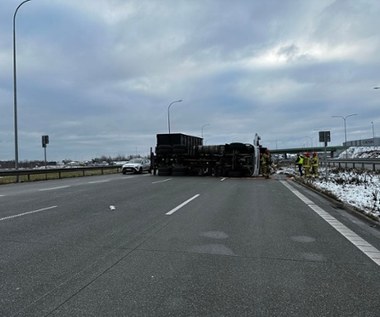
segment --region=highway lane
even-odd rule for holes
[[[239,315],[262,316],[303,316],[307,315],[342,316],[359,315],[374,316],[379,312],[378,296],[380,289],[379,266],[332,227],[279,180],[198,178],[109,175],[29,184],[19,184],[0,187],[1,200],[0,219],[1,262],[0,315],[9,316],[202,316],[235,316]],[[291,182],[292,187],[308,197],[379,249],[380,238],[377,230],[357,220],[340,214],[330,203]],[[50,209],[37,211],[52,206],[57,206]]]
[[[186,197],[189,190],[183,191],[182,186],[168,187],[169,192],[165,192],[165,183],[156,183],[157,179],[145,181],[144,176],[134,179],[134,177],[117,176],[117,177],[85,178],[74,180],[66,180],[60,183],[46,182],[24,185],[19,192],[16,185],[1,191],[7,194],[2,197],[0,217],[5,220],[0,221],[0,235],[2,243],[2,281],[9,281],[10,287],[3,283],[11,302],[16,301],[19,306],[30,305],[33,301],[46,294],[46,289],[52,289],[61,283],[65,283],[78,274],[86,277],[93,265],[101,265],[107,267],[109,258],[113,259],[114,253],[117,260],[129,251],[114,251],[114,249],[133,248],[136,236],[143,236],[155,228],[156,222],[167,220],[165,213],[183,201]],[[23,214],[31,210],[38,210],[50,206],[57,206],[56,208],[15,218],[4,219],[9,216]],[[6,300],[2,299],[3,303],[2,307],[7,307]],[[115,205],[115,211],[109,210],[111,205]],[[159,185],[163,193],[156,192]],[[166,197],[172,197],[167,205]]]

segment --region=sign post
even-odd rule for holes
[[[49,144],[49,136],[47,135],[43,135],[42,138],[42,146],[44,149],[44,154],[45,170],[47,167],[47,163],[46,152],[47,144]]]
[[[328,142],[331,142],[330,131],[319,131],[319,142],[324,142],[324,151],[325,169],[325,179],[327,180],[328,173],[327,162],[327,153],[326,149]]]

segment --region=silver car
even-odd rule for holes
[[[136,159],[132,159],[128,162],[122,166],[122,173],[125,174],[129,172],[130,173],[140,173],[140,174],[146,171],[150,172],[151,166],[150,160],[149,159],[139,158],[134,158]]]

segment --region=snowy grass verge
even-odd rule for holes
[[[369,171],[353,170],[331,169],[328,174],[327,178],[322,178],[314,180],[312,182],[313,187],[325,191],[334,195],[338,200],[353,206],[372,218],[379,220],[380,218],[380,175]]]
[[[327,177],[325,176],[325,172],[322,168],[319,174],[323,175],[319,178],[310,178],[306,180],[304,178],[300,178],[294,168],[279,168],[277,173],[295,177],[311,187],[335,199],[351,206],[375,220],[380,221],[380,175],[371,171],[367,171],[351,169],[349,170],[334,168],[329,169]]]

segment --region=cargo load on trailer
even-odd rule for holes
[[[259,143],[260,138],[256,134],[253,144],[239,143],[232,143],[220,145],[203,145],[203,139],[199,137],[187,135],[179,133],[173,134],[157,134],[157,144],[155,149],[155,153],[151,153],[152,170],[159,175],[165,176],[204,175],[234,177],[251,176],[255,176],[259,175],[260,161],[260,153],[265,150]]]

